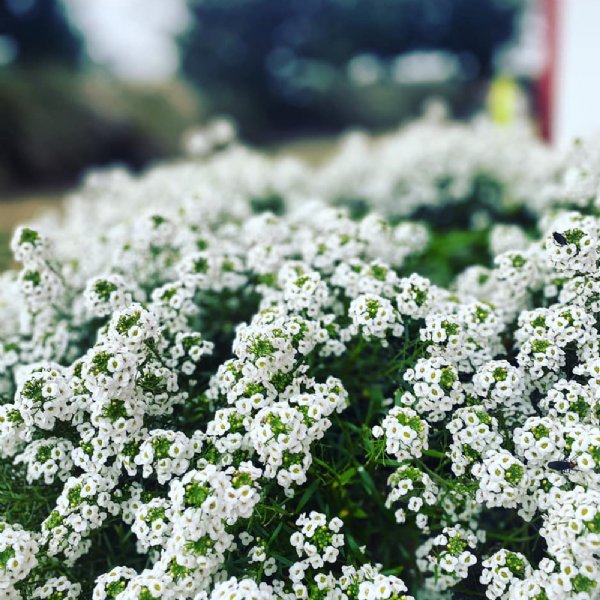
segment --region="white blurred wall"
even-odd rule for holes
[[[557,55],[555,79],[554,139],[559,146],[567,144],[577,137],[581,137],[600,132],[600,0],[558,0]]]

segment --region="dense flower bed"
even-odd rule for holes
[[[582,144],[565,156],[549,151],[524,130],[496,130],[484,123],[462,125],[424,121],[376,142],[357,134],[349,137],[331,160],[317,169],[291,159],[268,158],[235,144],[204,157],[156,167],[139,178],[119,170],[92,174],[58,214],[16,230],[11,249],[23,268],[0,275],[0,596],[7,599],[344,599],[459,598],[471,595],[539,600],[592,599],[600,591],[600,278],[598,274],[600,151]]]

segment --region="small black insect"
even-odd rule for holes
[[[570,470],[574,469],[577,465],[577,463],[572,461],[551,461],[547,463],[547,468],[555,470],[561,472]]]
[[[568,243],[566,237],[562,234],[558,232],[554,232],[552,235],[556,243],[562,246],[566,245]]]

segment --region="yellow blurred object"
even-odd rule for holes
[[[516,120],[519,112],[520,96],[520,91],[518,83],[512,78],[505,76],[499,76],[492,81],[490,85],[487,99],[488,111],[493,122],[502,125],[510,124]]]

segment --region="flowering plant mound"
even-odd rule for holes
[[[425,121],[376,142],[355,135],[323,166],[315,169],[293,159],[266,158],[235,143],[199,158],[156,167],[139,178],[119,170],[93,174],[67,202],[63,213],[16,229],[11,248],[22,269],[0,275],[0,596],[7,599],[316,599],[385,600],[479,596],[536,600],[593,599],[600,594],[600,316],[598,147],[584,144],[563,157],[544,147],[525,131],[496,130],[484,123],[461,125]]]

